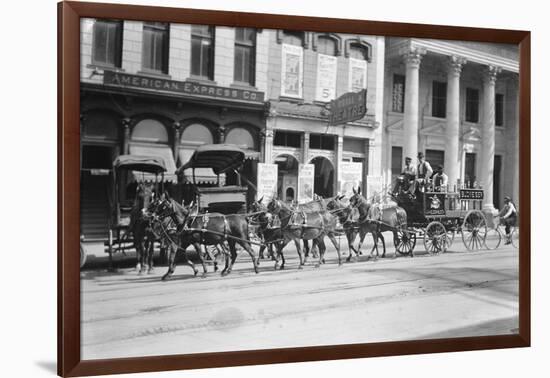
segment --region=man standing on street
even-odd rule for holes
[[[510,197],[506,196],[504,199],[504,205],[503,209],[498,213],[501,218],[500,222],[505,225],[506,240],[505,245],[510,244],[511,242],[511,226],[516,226],[517,216],[517,211]]]

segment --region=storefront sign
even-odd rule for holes
[[[337,57],[323,54],[318,54],[317,84],[316,101],[327,102],[334,99],[336,95],[336,85],[337,63]]]
[[[445,215],[445,193],[424,193],[424,215]]]
[[[217,98],[224,99],[245,101],[256,102],[260,103],[264,101],[264,93],[262,92],[232,88],[222,87],[186,81],[184,82],[152,77],[115,72],[106,70],[104,73],[104,84],[160,91]]]
[[[358,92],[349,92],[339,97],[339,98],[330,102],[330,113],[329,121],[330,125],[337,125],[358,120],[364,117],[366,113],[366,88]]]
[[[363,164],[359,162],[341,162],[339,169],[339,182],[340,194],[344,195],[349,198],[353,195],[353,190],[362,187],[363,175]]]
[[[314,164],[299,164],[298,183],[298,203],[303,203],[313,201],[314,185]]]
[[[262,199],[263,204],[267,204],[277,193],[278,164],[257,163],[257,200]]]

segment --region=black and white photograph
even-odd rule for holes
[[[519,45],[447,40],[93,18],[80,18],[80,351],[83,360],[120,358],[516,334],[519,329],[519,133]]]

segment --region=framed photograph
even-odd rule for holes
[[[520,31],[107,4],[59,2],[58,125],[58,231],[58,375],[77,376],[517,347],[530,346],[530,32]]]

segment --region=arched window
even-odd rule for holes
[[[303,45],[304,39],[303,41],[304,36],[302,32],[293,32],[285,31],[283,34],[283,43],[298,46],[303,46]]]
[[[324,54],[326,55],[335,56],[336,54],[336,43],[333,39],[326,37],[323,36],[318,38],[317,45],[317,49],[318,53]]]
[[[153,119],[144,119],[136,124],[133,129],[131,137],[132,141],[144,142],[165,143],[165,144],[169,142],[169,138],[167,130],[163,123],[157,120]]]
[[[207,126],[200,124],[196,123],[188,126],[184,129],[181,135],[181,143],[184,145],[192,145],[213,144],[213,136],[210,130]]]
[[[349,57],[351,58],[364,60],[368,60],[368,52],[363,46],[356,44],[351,44],[349,50]]]
[[[257,145],[256,140],[250,131],[242,127],[235,127],[228,132],[225,139],[225,143],[229,144],[233,144],[245,149],[253,150],[257,150]]]
[[[86,114],[82,124],[83,127],[82,132],[83,136],[88,138],[114,141],[118,139],[119,120],[115,116],[101,112],[93,112],[95,113]]]

